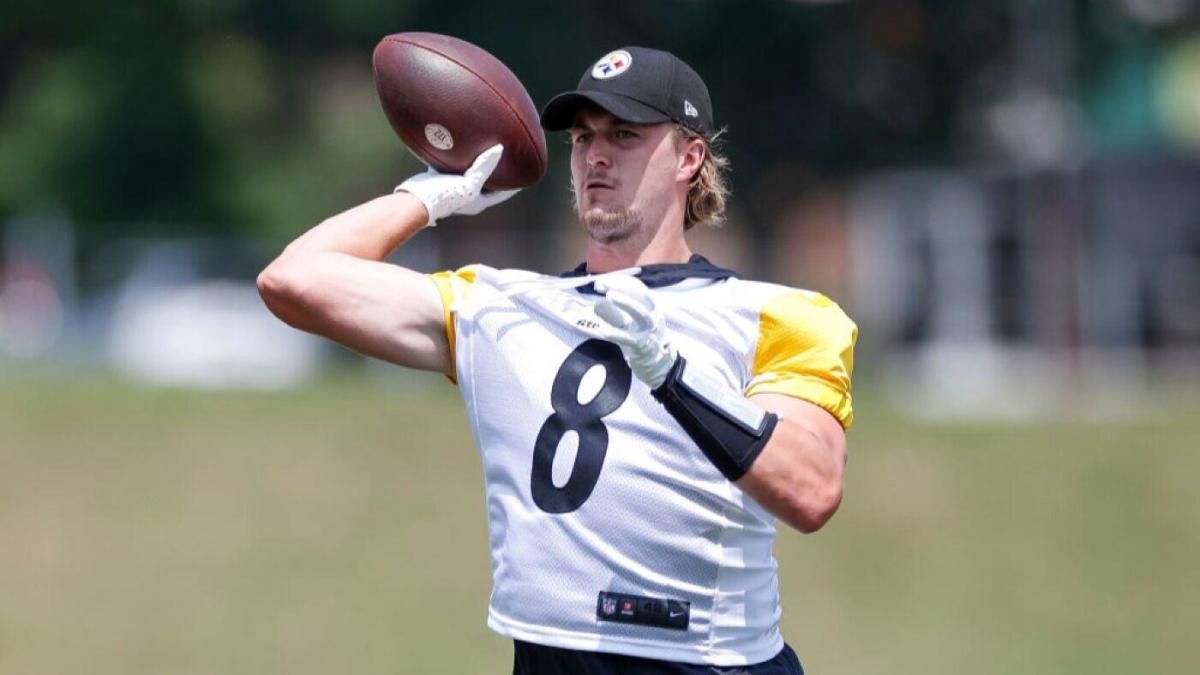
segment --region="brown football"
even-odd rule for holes
[[[380,102],[393,128],[407,146],[426,163],[442,172],[463,173],[479,153],[498,143],[504,145],[503,158],[485,186],[492,190],[520,188],[535,184],[545,173],[547,162],[546,142],[537,110],[521,82],[500,60],[476,45],[443,34],[408,32],[385,36],[374,50],[373,67]]]

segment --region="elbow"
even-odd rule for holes
[[[296,309],[301,301],[302,287],[297,276],[296,263],[284,254],[271,263],[258,275],[256,283],[259,294],[267,308],[279,319],[290,325],[295,325]]]
[[[833,516],[840,505],[842,498],[842,486],[839,478],[803,494],[797,494],[791,499],[783,519],[793,528],[805,534],[811,534],[821,529]]]

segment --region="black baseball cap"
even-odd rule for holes
[[[590,103],[600,107],[619,119],[637,124],[652,124],[673,120],[705,136],[713,131],[712,108],[708,90],[700,76],[687,64],[669,52],[634,46],[627,46],[610,52],[597,61],[584,73],[575,90],[557,95],[546,105],[541,115],[541,126],[548,131],[566,130],[574,124],[575,113],[582,104]]]

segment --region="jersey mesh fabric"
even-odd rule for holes
[[[575,307],[586,312],[599,297],[560,287],[562,282],[548,277],[546,289],[526,289],[522,298],[540,295],[560,312],[539,313],[504,289],[507,281],[537,281],[529,273],[472,266],[477,273],[467,289],[461,273],[436,277],[453,320],[458,381],[484,467],[493,576],[488,625],[503,635],[544,645],[724,666],[753,664],[770,659],[782,648],[776,564],[771,552],[775,532],[773,517],[718,472],[668,413],[652,398],[646,385],[633,378],[623,399],[620,384],[624,361],[590,357],[582,379],[558,382],[571,396],[554,400],[552,390],[593,335],[564,319]],[[762,307],[792,290],[776,285],[736,280],[691,279],[652,291],[672,341],[689,362],[736,391],[745,391],[754,377]],[[690,621],[686,631],[597,620],[596,607],[600,590],[690,602]],[[535,498],[535,446],[551,437],[556,469],[549,492],[569,492],[583,457],[603,457],[589,493],[569,510],[549,513]],[[605,395],[620,404],[590,420],[582,411]]]

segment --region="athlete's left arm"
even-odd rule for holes
[[[846,436],[843,427],[827,410],[805,400],[778,393],[762,393],[750,396],[751,402],[779,416],[779,421],[762,452],[736,484],[767,510],[797,530],[810,533],[820,529],[836,512],[842,497],[843,475],[847,454]]]
[[[816,293],[794,292],[777,297],[760,309],[760,331],[746,392],[729,390],[728,384],[707,375],[701,366],[691,367],[670,343],[660,315],[643,283],[630,276],[595,281],[595,288],[607,297],[594,306],[600,336],[619,344],[634,374],[651,388],[651,392],[720,471],[767,510],[801,532],[814,532],[825,524],[840,504],[846,453],[845,429],[853,422],[850,387],[857,328],[834,303]]]

